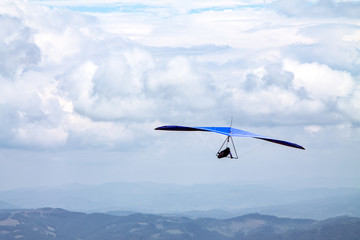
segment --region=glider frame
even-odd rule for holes
[[[227,136],[227,137],[221,146],[216,155],[218,156],[220,152],[221,152],[225,144],[226,144],[227,147],[231,139],[232,149],[234,150],[235,156],[230,150],[230,154],[225,158],[238,159],[238,155],[236,150],[234,142],[231,136]]]

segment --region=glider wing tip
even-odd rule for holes
[[[294,144],[292,147],[303,150],[305,150],[305,148],[304,147],[300,145]]]
[[[166,130],[167,126],[162,126],[154,128],[154,130]]]

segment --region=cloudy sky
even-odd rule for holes
[[[342,0],[333,1],[329,0],[260,0],[191,1],[99,0],[1,0],[0,8],[0,190],[28,187],[55,186],[72,183],[97,184],[113,181],[145,181],[184,184],[208,183],[265,184],[292,187],[324,186],[329,187],[360,187],[360,1]],[[233,115],[233,127],[264,135],[297,143],[305,147],[306,151],[286,147],[253,139],[235,139],[239,160],[218,160],[215,155],[225,137],[209,133],[154,132],[155,127],[167,124],[198,126],[228,126]]]

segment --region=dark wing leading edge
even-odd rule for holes
[[[274,143],[279,144],[286,146],[305,150],[305,148],[297,144],[281,140],[271,138],[253,133],[234,128],[228,127],[191,127],[172,125],[166,125],[168,126],[163,126],[155,128],[155,130],[179,131],[202,131],[213,132],[233,137],[250,137],[267,141]]]

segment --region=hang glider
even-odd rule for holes
[[[238,158],[235,147],[232,137],[249,137],[259,139],[286,146],[300,149],[305,150],[305,148],[297,144],[290,142],[271,138],[253,133],[238,129],[230,127],[191,127],[172,125],[166,125],[168,126],[163,126],[155,128],[155,130],[176,131],[197,131],[212,132],[220,134],[227,136],[227,137],[217,153],[217,157],[220,158],[226,157],[233,158]],[[230,139],[234,150],[234,155],[232,154],[228,145],[230,143]]]

